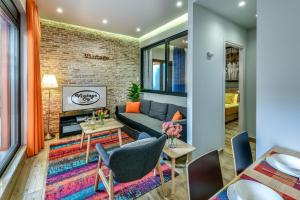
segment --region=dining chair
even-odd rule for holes
[[[219,159],[219,155],[217,149],[200,157],[196,159],[189,163],[187,167],[188,188],[189,200],[207,200],[216,193],[223,187],[223,182],[221,168]]]
[[[140,179],[155,169],[159,174],[162,186],[162,190],[164,195],[166,195],[166,188],[162,171],[160,163],[160,157],[161,153],[166,141],[166,137],[167,136],[163,135],[157,139],[149,140],[145,142],[146,139],[151,137],[145,133],[142,133],[138,138],[138,140],[129,145],[127,144],[122,147],[118,148],[114,150],[108,154],[105,150],[101,144],[96,144],[96,148],[99,154],[99,158],[95,183],[95,191],[99,190],[98,189],[99,179],[101,179],[105,188],[109,195],[109,200],[114,200],[114,188],[113,184],[115,180],[118,183],[125,183]],[[108,181],[105,175],[101,168],[103,163],[108,167],[109,170]]]
[[[238,175],[242,172],[253,163],[253,161],[250,144],[249,141],[248,132],[243,132],[243,133],[236,135],[238,136],[233,137],[231,141],[232,145],[233,159],[234,157],[234,164],[236,175]]]

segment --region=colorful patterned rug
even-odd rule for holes
[[[98,193],[94,192],[94,187],[98,155],[95,149],[95,144],[100,143],[109,151],[115,148],[119,147],[117,131],[113,131],[111,132],[106,132],[95,135],[92,137],[91,146],[90,161],[87,165],[85,161],[86,151],[86,137],[82,150],[80,147],[80,138],[74,139],[61,140],[60,142],[55,143],[50,146],[48,171],[46,184],[45,199],[50,200],[76,200],[87,199],[91,200],[96,199],[108,199],[108,195],[104,188],[104,186],[100,178],[98,189],[99,189]],[[131,199],[135,199],[156,188],[161,185],[159,175],[153,176],[153,173],[150,173],[142,179],[128,183],[114,183],[115,199],[126,200]],[[171,176],[171,170],[168,165],[161,161],[165,182],[169,181]],[[123,132],[122,137],[123,144],[134,141],[128,134]],[[104,172],[108,172],[107,168],[103,166]]]

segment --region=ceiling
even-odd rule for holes
[[[177,7],[176,4],[178,0],[38,0],[37,3],[39,7],[39,11],[42,18],[78,25],[110,32],[122,34],[134,37],[140,37],[184,14],[187,13],[188,0],[181,0],[183,4],[181,7]],[[57,8],[62,8],[63,12],[58,14]],[[103,19],[107,19],[108,23],[103,25],[102,21]],[[138,27],[142,30],[139,32],[135,31]]]
[[[252,28],[256,27],[256,0],[244,0],[246,3],[246,5],[242,7],[239,7],[238,4],[241,0],[195,0],[196,3],[228,19],[233,22],[246,28]]]

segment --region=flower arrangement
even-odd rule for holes
[[[180,138],[181,137],[182,127],[180,124],[175,124],[172,122],[164,122],[162,125],[162,132],[166,134],[168,137],[170,141],[169,146],[170,148],[174,148],[176,147],[175,140],[176,138]]]
[[[99,109],[101,110],[97,110],[95,113],[98,117],[98,118],[103,126],[104,123],[104,120],[107,113],[107,110],[105,110]]]

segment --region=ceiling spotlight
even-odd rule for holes
[[[178,7],[182,7],[183,4],[182,1],[177,1],[176,6]]]
[[[254,15],[257,17],[258,17],[258,14]]]
[[[108,20],[107,19],[103,19],[102,22],[103,24],[107,24],[108,22]]]
[[[240,1],[238,4],[239,7],[242,7],[246,5],[246,2],[244,1]]]
[[[59,13],[63,13],[63,9],[62,8],[58,8],[55,10]]]
[[[140,28],[136,28],[136,31],[139,32],[142,30]]]

